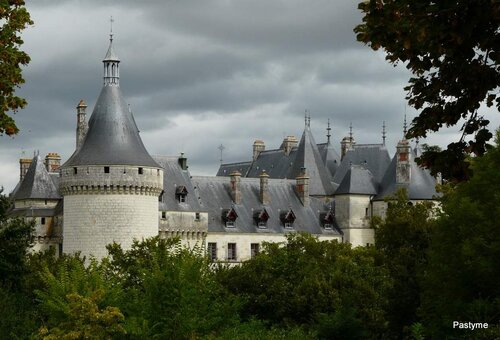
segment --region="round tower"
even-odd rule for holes
[[[84,255],[92,255],[100,258],[107,255],[106,245],[115,242],[120,243],[124,249],[129,248],[134,240],[158,235],[158,199],[163,187],[163,170],[148,153],[143,144],[133,117],[121,93],[119,85],[119,60],[114,53],[111,34],[109,49],[104,60],[104,84],[90,119],[86,136],[81,145],[61,168],[60,190],[64,200],[63,252],[68,253],[80,252]]]

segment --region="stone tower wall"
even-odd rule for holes
[[[60,187],[64,200],[63,253],[72,253],[81,251],[83,255],[93,255],[100,258],[108,254],[104,246],[114,241],[121,244],[124,249],[129,249],[134,239],[140,239],[158,235],[158,197],[162,189],[163,179],[163,169],[157,168],[130,166],[80,166],[63,168]],[[107,174],[105,168],[110,168]]]

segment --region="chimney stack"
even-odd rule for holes
[[[260,179],[260,200],[263,205],[269,204],[270,200],[268,184],[269,176],[264,170],[259,177]]]
[[[230,177],[230,187],[231,195],[232,199],[235,204],[240,204],[241,202],[241,190],[240,186],[241,182],[241,173],[235,170],[235,171],[231,172]]]
[[[30,165],[31,165],[32,159],[26,158],[22,158],[19,160],[20,168],[20,181],[22,182],[27,172]]]
[[[78,150],[82,145],[86,135],[87,134],[88,126],[86,119],[86,110],[87,106],[82,98],[77,106],[77,119],[76,142],[76,149]]]
[[[341,142],[341,159],[343,159],[348,150],[352,149],[352,148],[355,143],[354,138],[352,137],[344,137]]]
[[[253,144],[253,160],[255,161],[258,157],[261,152],[265,150],[265,145],[264,141],[260,140],[255,140]]]
[[[299,197],[304,207],[309,207],[310,203],[309,190],[309,177],[308,177],[306,172],[306,168],[302,168],[301,174],[296,178],[296,190]]]
[[[178,159],[178,163],[182,170],[187,170],[188,166],[187,165],[187,158],[185,157],[183,152],[181,152],[181,154],[179,158]]]
[[[45,158],[45,163],[47,172],[53,172],[51,173],[57,172],[60,166],[61,158],[59,154],[55,153],[48,153]]]
[[[397,146],[396,173],[396,184],[409,184],[411,179],[410,160],[409,161],[410,156],[411,148],[408,140],[404,139],[399,142]]]
[[[289,155],[293,147],[295,147],[298,145],[298,141],[296,137],[294,136],[286,136],[283,141],[280,147],[280,149],[284,150],[285,154],[288,155]]]

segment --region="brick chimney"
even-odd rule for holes
[[[268,184],[269,176],[264,170],[259,177],[260,179],[260,195],[259,195],[261,203],[265,205],[265,204],[269,204],[270,200]]]
[[[235,170],[236,171],[231,172],[230,177],[230,190],[232,199],[235,204],[240,204],[241,202],[241,190],[240,186],[241,182],[241,173]]]
[[[61,158],[59,154],[55,153],[48,153],[45,158],[45,163],[47,171],[48,172],[57,172],[61,164]]]
[[[310,203],[309,190],[309,177],[306,172],[306,168],[302,168],[301,174],[296,178],[296,190],[299,197],[304,207],[309,207]]]
[[[19,160],[20,168],[20,181],[22,181],[27,172],[30,165],[31,165],[32,159],[26,158],[22,158]]]
[[[255,161],[258,157],[261,152],[265,150],[265,145],[264,141],[260,140],[255,140],[253,144],[253,160]]]

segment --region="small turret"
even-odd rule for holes
[[[406,138],[407,129],[406,122],[406,116],[405,114],[404,124],[403,139],[397,144],[396,175],[396,184],[409,184],[411,179],[410,162],[410,157],[411,147],[409,142]]]
[[[87,106],[83,99],[82,98],[76,108],[77,110],[77,119],[76,142],[76,149],[79,149],[82,145],[88,129],[88,124],[86,118],[86,110]]]

